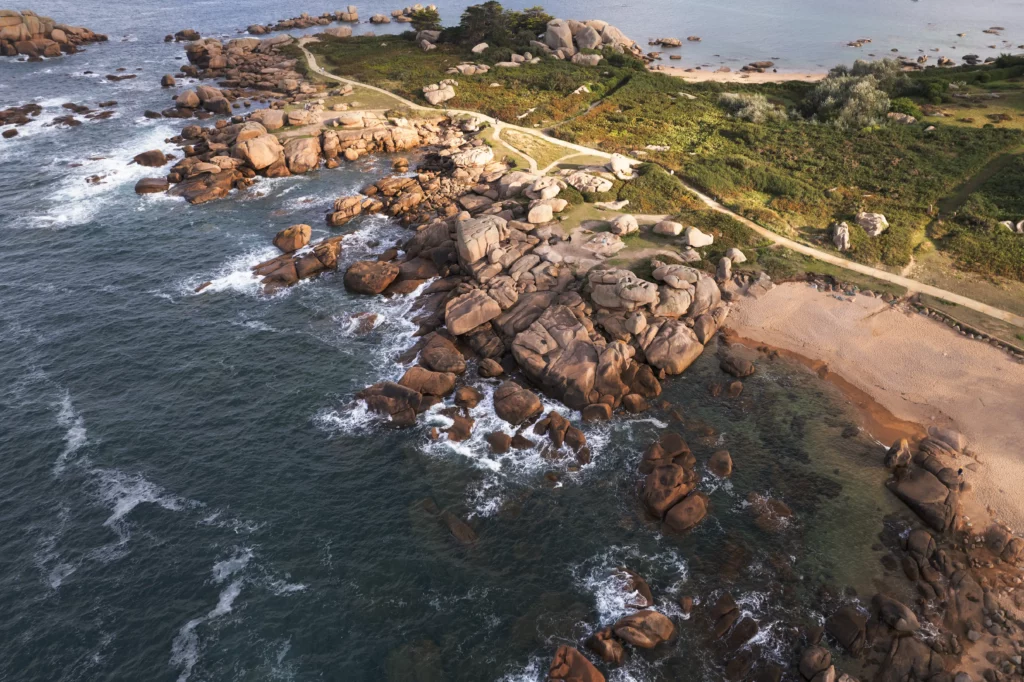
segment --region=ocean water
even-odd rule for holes
[[[677,596],[690,593],[706,603],[728,588],[762,624],[762,655],[784,660],[791,627],[821,620],[823,584],[867,594],[879,560],[872,546],[896,507],[881,485],[881,445],[864,433],[849,439],[839,434],[858,419],[834,391],[797,366],[765,361],[738,400],[709,397],[707,385],[722,379],[711,348],[687,375],[667,383],[665,396],[686,416],[681,424],[660,412],[586,428],[594,462],[578,471],[531,450],[497,458],[488,453],[482,434],[500,427],[486,400],[475,410],[476,436],[462,445],[430,441],[427,430],[445,417],[431,413],[413,430],[394,432],[351,399],[361,387],[402,373],[395,356],[411,344],[413,298],[373,299],[349,295],[336,273],[266,298],[247,268],[275,253],[269,241],[283,227],[305,221],[324,237],[323,215],[330,203],[388,172],[384,157],[285,180],[262,181],[245,195],[195,208],[168,197],[134,195],[134,183],[154,171],[127,165],[135,153],[167,145],[182,123],[144,119],[142,111],[164,107],[173,94],[156,84],[183,61],[183,49],[161,38],[185,26],[228,37],[247,24],[336,8],[321,2],[249,2],[243,12],[224,2],[89,2],[39,2],[36,11],[106,32],[112,40],[76,55],[40,63],[0,62],[0,107],[38,101],[45,112],[14,139],[0,141],[0,236],[5,267],[0,283],[0,647],[0,680],[540,680],[558,643],[574,643],[629,611],[613,568],[625,564],[648,578],[660,609],[678,617]],[[737,463],[732,481],[704,480],[713,513],[697,531],[683,538],[663,536],[638,505],[636,466],[645,446],[666,428],[682,430],[702,464],[715,449],[728,448]],[[680,644],[660,656],[635,656],[612,680],[719,679],[722,671],[697,622],[681,621]],[[380,217],[346,225],[345,264],[402,239],[404,230]],[[750,492],[775,495],[794,509],[794,521],[777,536],[757,529],[745,501]],[[44,126],[68,102],[90,105],[117,99],[116,117],[70,129]],[[679,33],[712,36],[740,24],[695,6],[664,11],[679,16]],[[557,14],[613,17],[639,39],[657,26],[621,5],[568,6]],[[426,499],[467,519],[480,537],[476,546],[460,547],[424,505]],[[919,13],[921,32],[942,3],[907,3],[899,12]],[[113,83],[103,77],[121,66],[139,78]],[[981,24],[1014,25],[994,10]],[[488,397],[494,387],[470,375]],[[364,15],[389,6],[359,6]],[[372,330],[358,320],[375,313]]]

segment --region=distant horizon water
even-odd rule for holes
[[[572,0],[544,3],[537,0],[507,0],[501,4],[511,9],[522,9],[540,4],[553,16],[569,19],[600,19],[613,23],[646,49],[662,51],[665,64],[684,68],[729,66],[734,68],[753,61],[772,60],[779,71],[819,72],[860,59],[927,55],[932,65],[943,55],[959,63],[966,53],[985,58],[1024,50],[1024,0],[982,0],[968,4],[952,0],[864,0],[855,4],[841,0],[736,0],[628,3],[621,0]],[[307,12],[315,15],[344,8],[348,3],[318,0],[278,2],[264,0],[248,3],[231,22],[231,15],[216,10],[221,6],[235,8],[218,0],[193,3],[204,12],[190,12],[181,7],[162,7],[145,11],[147,28],[159,17],[167,22],[160,29],[170,33],[189,26],[205,34],[234,33],[253,23],[268,23]],[[70,0],[49,0],[33,4],[32,9],[68,23],[79,23],[98,31],[116,33],[134,23],[110,3]],[[372,13],[389,13],[406,5],[379,1],[355,3],[365,28],[380,33],[394,33],[409,29],[408,24],[372,25],[365,23]],[[455,25],[468,2],[436,1],[444,25]],[[684,40],[681,48],[648,48],[648,40],[670,36]],[[862,47],[850,47],[848,42],[870,38]],[[202,23],[208,11],[217,17],[215,22]],[[996,27],[1003,29],[996,35],[983,32]],[[700,36],[701,42],[685,41],[688,36]],[[670,54],[679,54],[683,59],[669,61]]]

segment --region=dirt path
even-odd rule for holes
[[[911,292],[927,294],[1024,328],[1024,317],[1019,316],[973,299],[899,275],[848,260],[787,238],[757,224],[735,213],[693,187],[681,181],[684,186],[711,209],[727,215],[774,243],[794,251],[848,270],[902,286]],[[507,129],[534,136],[573,151],[545,168],[545,172],[566,158],[583,154],[607,159],[612,157],[610,153],[561,140],[547,135],[539,131],[506,123],[478,112],[456,109],[439,109],[423,106],[377,87],[330,74],[318,65],[314,56],[304,46],[316,39],[304,38],[298,42],[307,59],[309,68],[321,76],[343,83],[365,88],[387,95],[403,106],[415,110],[436,112],[443,111],[449,114],[473,116],[489,123],[494,127],[496,138],[500,139],[501,131]],[[537,163],[526,154],[516,151],[531,162],[531,170]]]

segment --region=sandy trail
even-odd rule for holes
[[[1017,531],[1024,530],[1024,365],[1011,359],[1007,354],[981,342],[965,338],[939,322],[866,296],[856,296],[852,302],[841,301],[800,282],[779,285],[761,299],[743,298],[735,304],[727,323],[739,336],[825,362],[830,370],[873,398],[896,417],[921,424],[951,426],[965,434],[981,465],[964,473],[975,489],[975,498]]]

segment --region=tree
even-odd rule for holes
[[[529,33],[532,40],[540,34],[545,32],[548,22],[552,21],[554,17],[546,13],[543,7],[539,6],[535,6],[526,9],[520,12],[510,12],[510,22],[515,33]]]
[[[410,16],[412,26],[416,31],[433,30],[440,31],[442,28],[439,12],[435,9],[425,8],[413,12]]]
[[[507,14],[501,4],[494,0],[490,0],[482,4],[468,6],[461,16],[459,26],[462,40],[468,43],[478,43],[484,41],[498,45],[503,45],[507,43],[510,37]]]

